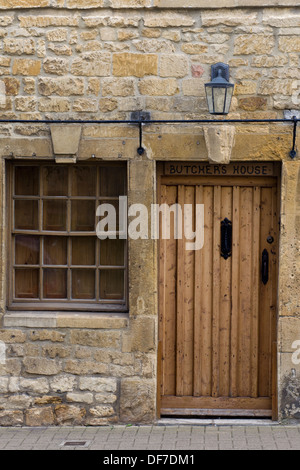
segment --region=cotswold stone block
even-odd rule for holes
[[[243,98],[239,99],[239,107],[247,111],[264,110],[266,109],[267,105],[267,98],[257,97],[251,97],[247,98]]]
[[[153,54],[143,54],[123,53],[118,54],[113,54],[113,75],[123,77],[129,76],[142,77],[146,75],[157,75],[158,71],[158,59],[157,55]]]
[[[67,405],[61,404],[63,405],[59,405],[55,406],[55,410],[54,410],[57,423],[57,424],[62,425],[79,425],[84,423],[84,419],[86,414],[86,412],[85,408],[72,405]]]
[[[71,330],[70,344],[78,344],[88,346],[95,346],[99,348],[103,348],[106,347],[115,349],[114,348],[118,347],[120,338],[120,333],[117,331],[109,331],[85,330],[87,331],[81,330]]]
[[[44,341],[59,342],[63,342],[65,338],[65,334],[59,332],[55,330],[48,330],[44,329],[40,330],[39,329],[31,331],[29,337],[31,341]]]
[[[54,414],[51,407],[43,407],[41,408],[35,408],[27,410],[25,416],[25,422],[27,426],[42,426],[53,425],[54,423]]]
[[[112,16],[90,16],[86,17],[82,17],[87,27],[94,28],[100,26],[110,26],[118,28],[138,27],[139,23],[141,19],[139,16],[132,17]]]
[[[27,357],[29,358],[25,358],[23,362],[26,372],[30,374],[39,375],[54,375],[58,374],[61,370],[61,368],[59,364],[55,361],[42,358],[33,358]]]
[[[70,111],[71,107],[69,100],[67,98],[63,98],[51,97],[49,98],[40,98],[38,102],[38,110],[41,112],[60,112],[58,113],[66,112]]]
[[[17,78],[9,77],[4,77],[3,82],[4,80],[5,87],[5,91],[6,95],[18,95],[19,93],[20,86],[20,82]]]
[[[188,60],[185,56],[181,55],[162,55],[160,61],[160,77],[175,77],[179,78],[184,77],[188,74]]]
[[[30,59],[24,59],[20,58],[18,59],[14,59],[12,71],[13,75],[35,76],[39,75],[39,74],[41,70],[41,62],[40,60]]]
[[[23,413],[22,411],[18,410],[6,410],[2,411],[1,409],[0,414],[0,426],[17,426],[22,425],[24,420]]]
[[[279,50],[283,52],[300,52],[300,37],[298,36],[290,36],[286,37],[280,37],[279,40]]]
[[[84,80],[81,78],[66,77],[60,78],[54,78],[44,77],[39,79],[38,84],[38,90],[40,94],[45,96],[54,95],[64,96],[77,95],[84,95]]]
[[[43,70],[47,73],[57,75],[65,75],[68,70],[68,61],[67,59],[59,58],[51,58],[49,57],[44,60],[43,65]]]
[[[110,54],[99,52],[86,52],[79,58],[75,58],[71,66],[71,73],[75,75],[88,76],[110,76],[110,71],[111,63]]]
[[[35,44],[33,40],[34,39],[24,38],[5,38],[3,42],[3,46],[4,52],[5,53],[13,55],[20,55],[25,54],[30,55],[35,53]]]
[[[96,100],[91,100],[84,98],[79,98],[75,100],[73,106],[73,111],[80,112],[97,112],[98,108],[98,104]]]
[[[55,392],[68,392],[73,390],[76,386],[76,380],[74,377],[66,375],[59,375],[56,377],[51,378],[49,383],[50,387],[51,390]]]
[[[168,78],[164,79],[154,78],[146,78],[141,80],[139,84],[139,90],[142,95],[165,96],[171,96],[177,94],[179,91],[179,87],[175,78]]]
[[[28,15],[30,16],[19,16],[20,26],[22,28],[38,27],[40,28],[52,26],[78,26],[79,22],[79,16],[75,15],[76,16],[59,16],[51,15],[47,16],[41,15],[34,16]],[[29,0],[28,3],[33,3]]]
[[[273,34],[244,34],[246,35],[241,35],[236,38],[234,42],[234,55],[261,54],[271,54],[275,44],[275,40]]]
[[[5,343],[24,343],[26,340],[26,336],[22,331],[18,330],[11,330],[7,329],[5,330],[0,330],[0,341],[2,341]]]
[[[167,14],[169,15],[162,14],[150,15],[146,15],[144,19],[144,27],[164,28],[173,27],[190,26],[194,26],[195,21],[193,17],[182,14],[172,13]]]
[[[51,6],[51,0],[0,0],[0,8],[4,8],[6,9],[10,7],[11,8],[36,8],[47,7]]]
[[[273,79],[265,79],[267,80],[262,80],[258,87],[258,93],[264,95],[280,94],[285,95],[291,95],[293,90],[293,80],[291,79],[282,79],[284,80],[277,79],[271,80]]]
[[[201,18],[202,26],[210,26],[223,25],[230,26],[249,25],[253,25],[258,23],[258,12],[253,12],[245,11],[235,9],[237,10],[225,12],[224,10],[216,11],[209,10],[201,12]]]
[[[181,49],[184,53],[194,55],[202,54],[208,51],[208,47],[209,46],[196,43],[186,43],[188,44],[183,44],[181,47]]]
[[[115,393],[117,390],[117,384],[116,379],[110,378],[85,377],[81,377],[79,380],[79,389],[82,390],[87,390],[95,392],[108,393]]]
[[[121,421],[129,423],[146,423],[150,422],[154,419],[155,409],[155,393],[156,381],[148,380],[126,378],[122,380],[121,385],[120,414]]]
[[[111,95],[112,96],[131,96],[135,94],[134,80],[130,78],[118,78],[114,79],[108,78],[103,80],[102,85],[102,95],[107,96]]]
[[[96,8],[103,7],[103,0],[89,0],[88,2],[85,0],[67,0],[66,5],[67,8],[78,8],[83,9]]]

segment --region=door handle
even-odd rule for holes
[[[230,257],[232,253],[232,223],[229,219],[225,218],[221,223],[221,255],[224,259],[228,259],[229,255]]]
[[[265,248],[262,253],[262,265],[261,269],[262,279],[263,284],[266,285],[269,279],[269,255],[267,250]]]

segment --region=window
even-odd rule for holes
[[[50,310],[59,309],[121,311],[126,311],[127,261],[127,241],[121,238],[100,240],[96,234],[97,217],[96,210],[100,203],[112,203],[118,213],[119,196],[126,195],[126,165],[106,165],[82,163],[75,165],[62,165],[45,163],[35,164],[15,163],[10,166],[9,191],[9,205],[10,209],[9,226],[9,307],[13,309]]]

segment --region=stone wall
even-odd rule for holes
[[[204,84],[210,80],[210,66],[219,61],[229,63],[231,80],[236,86],[229,119],[281,119],[285,110],[298,110],[300,102],[300,11],[296,0],[286,0],[276,7],[272,1],[238,0],[233,1],[213,0],[207,9],[207,2],[190,0],[0,0],[0,120],[38,120],[45,119],[112,120],[129,119],[131,111],[150,110],[152,119],[210,119],[205,100]],[[6,312],[5,159],[54,159],[50,130],[48,124],[0,122],[1,183],[1,275],[0,384],[0,425],[103,424],[121,422],[150,423],[156,419],[157,347],[157,248],[154,240],[139,240],[129,245],[129,315]],[[283,162],[282,199],[282,226],[280,260],[279,305],[278,393],[280,418],[299,418],[300,365],[292,363],[293,343],[300,338],[299,273],[299,211],[300,175],[299,156],[292,162],[289,156],[292,144],[292,126],[288,124],[235,124],[235,139],[231,160],[274,160]],[[137,156],[138,130],[134,125],[102,125],[83,125],[77,160],[92,158],[128,161],[128,201],[149,204],[156,201],[156,160],[208,160],[203,125],[144,125],[145,155]],[[296,143],[300,149],[299,134]]]

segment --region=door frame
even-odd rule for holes
[[[230,162],[238,165],[273,165],[273,175],[276,179],[277,195],[278,229],[277,252],[276,275],[276,299],[277,297],[274,326],[274,340],[272,343],[271,360],[272,388],[271,400],[272,406],[269,418],[275,421],[278,419],[278,362],[277,358],[278,354],[278,310],[279,306],[278,299],[280,246],[281,206],[281,174],[282,162],[245,161]],[[161,310],[161,301],[160,278],[161,273],[160,256],[160,239],[158,239],[157,259],[158,305],[158,330],[157,363],[157,398],[156,402],[157,410],[157,419],[160,419],[162,415],[161,399],[162,395],[161,391],[162,383],[162,349],[161,326],[162,313]],[[177,161],[171,162],[157,162],[157,186],[156,190],[157,200],[157,204],[160,204],[162,179],[165,174],[165,165],[169,164],[180,165],[203,165],[208,168],[227,167],[227,165],[219,165],[211,164],[207,161],[187,162]],[[173,416],[178,416],[182,415],[186,417],[207,416],[207,409],[203,408],[203,413],[199,413],[199,409],[195,410],[186,407],[185,412],[181,409],[179,414],[175,409]],[[210,410],[209,417],[230,416],[230,410]],[[217,181],[218,177],[222,176],[224,181],[224,174],[209,173],[205,175],[207,179],[207,184],[212,184]],[[194,179],[191,175],[180,176],[180,181],[185,184]],[[251,418],[256,416],[255,411],[247,413],[241,410],[240,416]],[[228,178],[232,186],[232,177],[238,185],[240,179],[238,175],[229,174]],[[234,416],[239,417],[237,410],[234,410]],[[178,177],[174,175],[174,184]],[[260,176],[254,176],[256,182]],[[241,175],[244,181],[246,175]],[[168,417],[172,417],[172,414],[168,413]],[[205,405],[205,399],[202,403]]]

